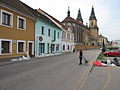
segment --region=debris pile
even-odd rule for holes
[[[116,57],[112,60],[108,60],[110,59],[104,60],[98,60],[94,62],[93,61],[93,65],[101,67],[107,67],[108,66],[109,67],[120,66],[120,62],[119,61]]]
[[[25,54],[27,55],[22,56],[17,59],[11,59],[11,61],[21,61],[30,60],[30,58],[29,54]]]

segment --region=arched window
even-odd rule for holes
[[[94,25],[92,20],[91,25],[92,27]]]
[[[65,45],[63,45],[63,51],[65,51]]]
[[[68,51],[70,48],[68,44],[68,46]]]

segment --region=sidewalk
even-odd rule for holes
[[[23,61],[11,61],[11,59],[18,59],[20,57],[12,58],[0,58],[0,66],[8,65],[17,63],[29,61],[36,60],[42,58],[52,57],[52,55],[50,56],[38,57],[33,57],[28,60],[23,60],[25,61],[21,60]],[[59,55],[63,55],[73,53],[75,52],[65,52],[62,54],[57,54]],[[56,56],[55,54],[54,56]]]
[[[84,84],[87,79],[89,74],[92,70],[94,66],[93,67],[93,63],[97,58],[101,51],[102,50],[97,50],[99,51],[95,54],[94,55],[94,56],[92,56],[89,62],[88,68],[85,70],[82,76],[83,76],[81,82],[80,86],[79,86],[78,90],[81,90],[81,88]],[[85,57],[87,57],[86,55]],[[94,59],[92,58],[94,57]],[[89,54],[90,54],[90,53],[89,52]]]

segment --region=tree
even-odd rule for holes
[[[105,42],[104,44],[104,40],[103,38],[102,48],[102,52],[105,52],[106,51]]]

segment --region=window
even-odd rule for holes
[[[48,29],[48,36],[50,36],[50,29]]]
[[[63,45],[63,51],[65,51],[65,45]]]
[[[40,55],[45,53],[45,43],[39,43],[39,55]]]
[[[26,29],[26,19],[22,17],[18,16],[18,27],[17,25],[18,29],[23,29],[21,30]]]
[[[1,10],[0,17],[1,15],[0,20],[1,23],[0,24],[6,26],[12,27],[13,23],[12,24],[13,20],[13,14],[3,10]]]
[[[59,44],[56,44],[56,51],[59,51]]]
[[[47,52],[49,55],[49,43],[47,43]]]
[[[68,51],[70,48],[68,44],[68,46]]]
[[[55,44],[51,44],[51,53],[54,53],[55,49]]]
[[[42,26],[42,32],[41,32],[43,36],[44,34],[44,26]]]
[[[91,23],[91,26],[93,26],[93,20]]]
[[[58,40],[59,38],[59,31],[58,33]]]
[[[67,33],[67,39],[70,40],[70,33]]]
[[[0,39],[0,54],[11,54],[12,52],[12,40],[2,39]]]
[[[17,43],[17,53],[19,53],[24,52],[26,48],[26,44],[25,41],[18,40]]]

